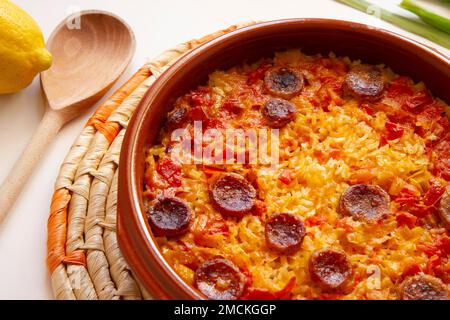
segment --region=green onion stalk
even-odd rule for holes
[[[443,0],[439,1],[409,0],[403,0],[400,5],[403,8],[419,16],[421,20],[428,24],[441,30],[449,34],[450,38],[450,7],[446,4],[442,3]]]
[[[381,19],[418,35],[428,39],[450,50],[450,37],[447,33],[427,24],[407,18],[391,12],[365,0],[336,0],[336,1],[347,5],[366,13],[375,15]]]

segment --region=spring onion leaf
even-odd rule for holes
[[[400,5],[403,8],[412,12],[421,18],[424,22],[450,34],[450,19],[442,15],[446,14],[450,18],[450,9],[447,5],[440,3],[436,1],[423,1],[403,0]]]
[[[419,35],[432,41],[450,50],[450,38],[448,34],[427,24],[393,13],[365,0],[335,0],[338,2],[345,4],[361,11],[378,17],[383,20],[393,24],[415,34]]]

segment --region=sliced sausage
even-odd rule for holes
[[[237,217],[241,217],[252,209],[255,203],[256,192],[253,186],[245,178],[238,174],[234,173],[229,173],[216,181],[211,189],[211,196],[212,202],[216,209],[222,214]]]
[[[347,75],[345,81],[345,86],[350,93],[355,96],[358,97],[376,98],[381,94],[384,89],[385,85],[383,77],[381,71],[377,68],[373,66],[365,65],[359,65],[354,67],[353,67]]]
[[[271,98],[263,107],[261,112],[266,122],[270,127],[275,128],[281,128],[287,124],[295,118],[295,114],[297,110],[295,106],[287,100],[276,98]]]
[[[350,277],[352,272],[351,267],[345,252],[339,250],[328,248],[327,248],[314,252],[311,256],[309,262],[309,271],[313,280],[319,284],[322,288],[327,290],[336,289],[345,284]]]
[[[438,206],[438,212],[441,219],[448,231],[449,229],[450,231],[450,184],[446,187],[446,192],[443,194]]]
[[[418,274],[420,275],[411,276],[404,280],[400,288],[400,298],[403,300],[449,300],[449,293],[447,288],[445,284],[438,278],[428,275],[422,274]]]
[[[167,115],[167,125],[169,129],[174,129],[178,128],[187,120],[188,116],[188,111],[186,107],[178,107],[174,109]]]
[[[175,197],[165,197],[158,200],[158,202],[149,210],[148,217],[149,224],[151,225],[152,230],[156,236],[174,236],[183,234],[187,231],[192,218],[192,214],[190,209],[186,203],[180,199]]]
[[[300,218],[293,214],[287,213],[275,213],[270,216],[265,225],[265,233],[266,243],[268,247],[278,252],[285,254],[291,254],[299,250],[302,242],[306,234],[306,229]]]
[[[270,94],[286,99],[289,99],[299,94],[302,89],[304,84],[304,80],[303,76],[301,72],[295,69],[287,67],[273,67],[266,72],[264,79],[264,83],[265,87]]]
[[[209,260],[200,265],[196,271],[195,276],[195,282],[196,286],[207,298],[215,300],[236,300],[241,296],[244,290],[244,276],[236,266],[229,260],[221,258],[214,258],[216,259]]]
[[[363,184],[350,186],[341,196],[339,206],[339,211],[343,214],[351,216],[359,220],[370,222],[376,221],[388,214],[389,210],[390,196],[380,187],[375,185]]]

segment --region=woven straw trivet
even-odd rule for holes
[[[116,232],[117,170],[122,141],[130,118],[138,104],[157,77],[180,57],[198,46],[228,32],[253,23],[246,23],[229,27],[201,38],[184,43],[164,52],[141,68],[118,90],[96,110],[71,148],[60,169],[51,203],[48,222],[47,263],[51,278],[54,296],[58,299],[152,299],[134,277],[122,255],[118,246]]]

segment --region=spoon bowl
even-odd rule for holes
[[[2,222],[22,190],[36,165],[43,156],[47,147],[53,140],[63,125],[72,119],[82,114],[85,110],[96,102],[106,93],[122,74],[134,55],[135,47],[135,39],[131,28],[120,18],[110,13],[101,11],[85,11],[69,16],[66,20],[59,24],[48,40],[47,46],[53,57],[53,64],[51,68],[41,74],[41,84],[48,101],[44,116],[35,134],[7,177],[0,188],[0,223]]]
[[[47,47],[54,57],[53,64],[51,68],[41,74],[41,82],[50,107],[55,110],[89,107],[104,95],[122,73],[132,58],[135,48],[135,40],[130,28],[123,20],[113,14],[99,11],[87,11],[70,16],[57,27],[48,40]]]

